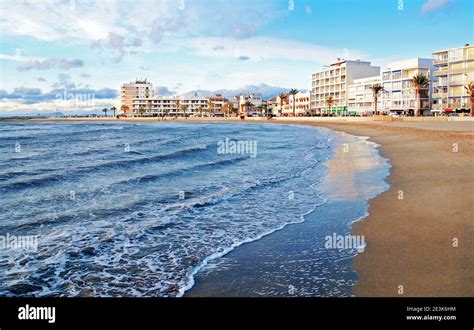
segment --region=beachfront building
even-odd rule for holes
[[[415,75],[422,74],[431,79],[434,68],[432,59],[418,58],[405,60],[391,63],[382,71],[382,86],[384,89],[380,96],[381,106],[379,109],[383,115],[391,112],[395,112],[401,114],[413,114],[417,106],[417,98],[415,88],[412,83],[412,79]],[[419,107],[420,115],[429,115],[431,106],[431,86],[421,89],[420,94]]]
[[[270,115],[277,116],[279,115],[280,107],[279,97],[277,95],[276,97],[266,100],[267,106],[267,114]]]
[[[353,116],[369,116],[373,114],[374,110],[374,96],[372,90],[372,86],[381,84],[381,75],[376,76],[356,79],[354,79],[353,83],[348,85],[347,104],[348,115]],[[377,104],[377,108],[380,109],[380,95],[379,95]]]
[[[263,107],[263,102],[261,94],[247,93],[249,94],[243,94],[239,96],[239,114],[254,115],[259,115],[258,110],[262,105]]]
[[[464,87],[474,80],[474,46],[467,44],[463,47],[459,47],[432,52],[435,57],[433,65],[439,69],[434,75],[438,78],[434,83],[432,96],[433,100],[432,111],[435,112],[455,112],[453,111],[465,112],[469,111],[469,97]]]
[[[371,62],[356,60],[350,60],[338,59],[336,62],[313,73],[312,76],[312,87],[310,95],[310,107],[312,112],[317,114],[330,113],[338,115],[347,114],[347,91],[348,85],[353,83],[354,79],[369,77],[380,74],[380,67],[371,65]],[[328,97],[332,97],[333,102],[330,108],[327,103]]]
[[[288,95],[288,100],[283,106],[281,116],[293,116],[295,111],[295,116],[304,116],[310,112],[310,92],[299,92],[295,95]],[[278,98],[279,100],[279,95]]]
[[[212,115],[218,114],[222,114],[224,104],[228,101],[220,94],[215,94],[215,95],[208,97],[208,103],[209,110]]]
[[[157,116],[198,116],[208,114],[208,98],[195,95],[193,96],[182,96],[178,97],[168,96],[158,96],[151,98],[141,98],[133,100],[133,116],[146,116],[150,117]]]
[[[122,84],[120,97],[121,97],[121,111],[123,115],[130,116],[137,110],[138,112],[138,108],[134,109],[134,101],[139,99],[144,101],[146,104],[146,101],[153,98],[154,94],[153,85],[145,79],[146,80],[136,80],[135,82],[131,82],[127,84]]]

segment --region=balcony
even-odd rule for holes
[[[447,83],[447,81],[445,80],[441,81],[440,81],[433,83],[434,88],[435,87],[441,87],[448,86]]]
[[[451,69],[450,72],[452,74],[463,73],[474,72],[474,68],[459,68],[457,69]]]
[[[432,98],[447,98],[448,95],[447,92],[433,92],[432,94]]]
[[[449,73],[448,72],[447,70],[440,70],[438,71],[437,71],[433,73],[435,77],[436,76],[437,77],[441,76],[445,76]]]
[[[448,58],[446,57],[442,57],[444,58],[438,58],[434,60],[433,59],[433,64],[435,65],[446,64],[448,62]]]

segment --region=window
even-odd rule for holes
[[[461,60],[463,57],[463,49],[457,49],[449,51],[449,60],[452,61]]]
[[[390,80],[391,78],[391,72],[384,72],[383,75],[383,80]]]
[[[397,82],[393,82],[392,87],[392,89],[396,90],[400,90],[402,86],[402,82],[400,81],[395,81]]]
[[[392,74],[392,79],[401,79],[401,71],[394,71]]]

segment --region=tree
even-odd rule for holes
[[[415,116],[419,117],[419,112],[421,105],[420,95],[421,89],[427,88],[429,86],[430,82],[429,78],[423,74],[421,73],[416,75],[412,78],[411,82],[415,89],[416,95],[416,101]]]
[[[244,104],[246,114],[248,115],[251,110],[253,107],[252,101],[251,103],[248,99]]]
[[[212,115],[212,112],[214,107],[214,103],[213,103],[209,100],[207,104],[208,108],[207,106],[207,112],[209,117],[213,116]]]
[[[282,108],[284,103],[287,102],[288,98],[288,94],[282,93],[279,94],[280,102],[280,116],[282,113]]]
[[[384,89],[380,84],[376,84],[371,87],[371,88],[373,96],[374,104],[374,115],[378,115],[377,108],[378,94],[383,91],[384,91]]]
[[[228,116],[233,110],[233,104],[230,102],[228,101],[224,103],[223,108],[224,112],[224,116]]]
[[[464,86],[468,95],[469,95],[470,105],[470,116],[473,117],[474,115],[474,81],[471,81],[468,85]]]
[[[145,107],[142,105],[140,105],[139,108],[139,112],[140,116],[143,116],[145,112]]]
[[[331,108],[334,103],[334,100],[332,96],[328,96],[325,101],[326,101],[327,106],[328,104],[329,109],[328,113],[332,112],[331,111]]]
[[[105,117],[107,117],[107,113],[108,109],[106,108],[105,108],[101,110],[105,113]]]
[[[183,105],[182,104],[181,109],[183,113],[183,116],[186,120],[186,113],[188,109],[188,106],[187,105]]]
[[[291,89],[288,94],[291,95],[292,95],[293,103],[293,115],[295,118],[296,114],[296,95],[300,92],[296,89]]]
[[[180,104],[181,104],[179,99],[178,98],[175,102],[176,112],[176,116],[180,108]]]
[[[197,110],[199,114],[200,117],[202,117],[202,114],[204,110],[202,106],[199,106],[199,108]]]
[[[113,108],[112,106],[110,110],[113,112],[113,117],[116,117],[116,110],[117,110],[115,106],[113,106]]]
[[[149,100],[147,102],[147,109],[149,113],[150,114],[151,114],[152,106],[152,102],[153,101]]]
[[[124,115],[130,110],[128,106],[124,105],[122,105],[121,108],[122,115],[123,113]]]

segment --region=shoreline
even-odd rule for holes
[[[353,291],[356,296],[428,296],[433,297],[474,296],[474,225],[472,221],[474,217],[474,178],[472,174],[474,167],[474,121],[414,122],[347,121],[337,120],[319,121],[295,120],[246,120],[242,123],[258,123],[293,124],[323,127],[357,136],[368,136],[369,140],[379,144],[378,150],[382,156],[388,158],[392,166],[388,182],[391,188],[369,201],[368,216],[352,225],[353,235],[364,235],[367,245],[365,252],[356,256],[354,264],[359,280]],[[108,121],[121,122],[125,121],[158,123],[178,121],[136,120],[105,120],[99,118],[92,120],[80,120],[93,122]],[[236,118],[236,120],[178,120],[182,122],[243,122]],[[76,121],[67,119],[51,120],[34,120],[30,121]],[[401,191],[404,199],[399,199]],[[455,239],[458,245],[453,247]],[[456,143],[457,151],[453,151]]]
[[[258,238],[229,252],[221,258],[212,261],[195,275],[194,286],[183,296],[188,297],[255,297],[268,295],[275,297],[354,297],[352,289],[357,277],[352,261],[359,252],[356,248],[348,246],[336,254],[325,246],[328,236],[346,237],[351,234],[353,224],[367,216],[368,201],[390,187],[385,180],[389,173],[390,163],[378,151],[376,143],[369,141],[364,137],[360,137],[324,128],[312,127],[318,131],[326,132],[331,139],[331,152],[322,164],[326,175],[317,178],[316,182],[310,184],[324,198],[323,202],[313,205],[309,211],[302,210],[301,221],[292,221],[264,236]],[[346,153],[345,148],[346,143],[352,147]],[[291,125],[294,130],[299,128],[295,125]]]

